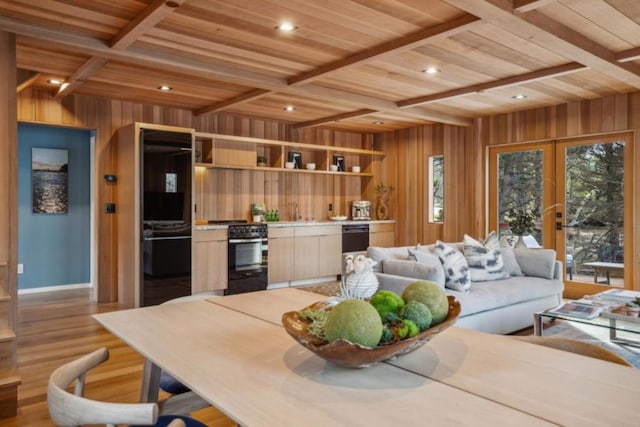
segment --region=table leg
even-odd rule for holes
[[[542,336],[543,330],[543,321],[542,316],[538,313],[534,313],[534,325],[533,323],[534,331],[534,336]]]
[[[610,271],[608,270],[604,271],[606,272],[606,281],[607,285],[610,285]]]
[[[159,386],[161,373],[161,369],[151,361],[145,359],[140,395],[140,402],[158,402]]]

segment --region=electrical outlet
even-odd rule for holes
[[[331,202],[328,207],[329,212],[330,211],[333,211],[333,205]]]
[[[24,272],[24,264],[17,264],[17,274],[23,274]]]

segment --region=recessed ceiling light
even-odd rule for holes
[[[423,70],[423,72],[427,74],[436,74],[440,72],[440,71],[438,68],[434,67],[429,67]]]
[[[288,111],[293,111],[297,108],[293,107],[295,106],[289,105],[285,107],[284,106],[283,110]]]
[[[165,85],[162,85],[158,87],[159,90],[164,91],[171,91],[173,88],[169,86]]]
[[[296,30],[297,28],[296,26],[289,22],[283,22],[274,28],[284,32],[290,32]]]
[[[514,95],[512,98],[519,100],[526,99],[527,97],[526,95],[520,94],[516,94],[518,95]]]
[[[64,82],[62,80],[54,79],[50,79],[46,81],[50,84],[56,85],[60,85]]]
[[[375,121],[371,123],[375,125],[381,125],[385,123],[382,121]]]

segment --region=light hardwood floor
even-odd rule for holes
[[[18,417],[0,421],[0,427],[54,426],[48,415],[46,400],[46,388],[48,377],[55,368],[65,363],[102,346],[106,346],[110,352],[110,359],[99,367],[91,371],[87,378],[86,396],[98,400],[125,402],[137,402],[143,364],[143,358],[124,343],[103,328],[91,318],[91,314],[118,310],[118,304],[99,304],[90,302],[88,289],[24,295],[19,297],[18,330],[18,372],[23,381],[18,391]],[[192,416],[212,427],[224,427],[237,425],[213,407],[195,412]]]

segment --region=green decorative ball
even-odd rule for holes
[[[375,347],[379,342],[382,336],[383,326],[382,321],[378,313],[374,307],[366,301],[357,299],[349,299],[339,303],[330,311],[325,324],[325,336],[327,341],[331,342],[337,339],[343,339],[367,347]]]
[[[434,283],[429,281],[418,281],[410,284],[404,289],[402,297],[406,304],[412,301],[416,301],[426,305],[432,315],[432,327],[442,322],[447,317],[449,309],[449,303],[445,292],[441,287]]]

